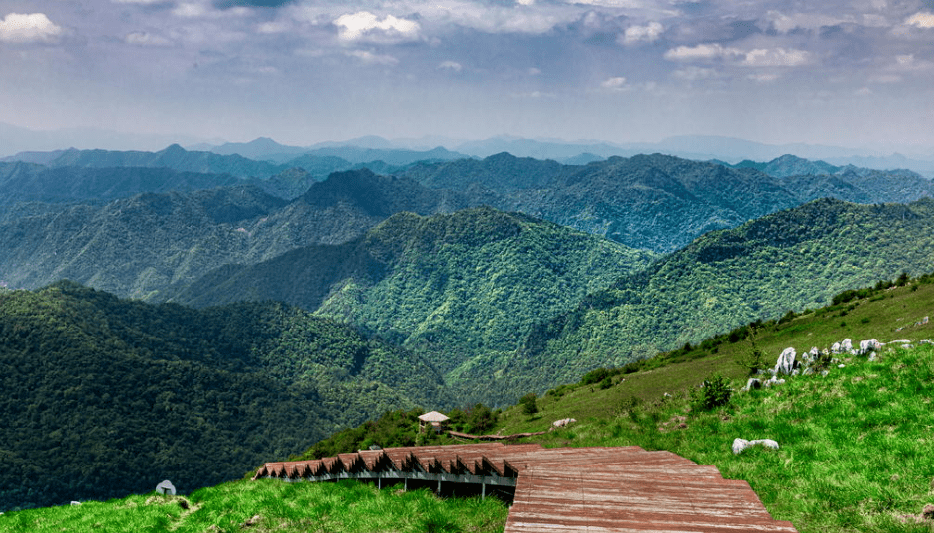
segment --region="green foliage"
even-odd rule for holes
[[[691,390],[691,407],[698,410],[708,411],[728,404],[732,395],[732,389],[730,388],[728,380],[719,374],[716,374],[704,380],[701,386]]]
[[[522,412],[526,415],[530,416],[540,412],[537,403],[537,397],[535,393],[528,393],[519,399],[519,404],[522,408]]]
[[[80,506],[62,506],[0,514],[0,530],[12,533],[106,532],[121,533],[130,531],[194,533],[209,531],[228,533],[247,531],[277,531],[285,533],[303,533],[309,531],[326,531],[336,533],[369,533],[383,531],[406,533],[423,533],[429,531],[471,531],[479,533],[502,532],[508,511],[508,507],[496,498],[440,498],[426,490],[402,491],[392,488],[380,490],[371,485],[354,481],[334,483],[290,483],[268,479],[255,481],[238,481],[198,490],[187,496],[141,495],[103,502],[87,501]]]
[[[183,491],[237,477],[269,458],[296,453],[343,426],[357,424],[387,410],[445,401],[441,377],[429,363],[400,349],[365,337],[355,330],[281,304],[240,304],[197,311],[176,305],[155,306],[124,300],[65,281],[38,291],[0,291],[0,437],[0,509],[6,510],[147,491],[168,477]]]

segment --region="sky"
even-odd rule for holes
[[[371,135],[393,138],[438,137],[480,139],[500,135],[571,140],[654,141],[675,135],[724,135],[768,143],[811,143],[866,147],[934,145],[934,2],[871,0],[849,2],[597,0],[352,0],[343,2],[298,0],[0,0],[0,122],[38,130],[82,127],[244,142],[263,135],[294,146]]]

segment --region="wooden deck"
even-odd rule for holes
[[[506,533],[598,532],[678,533],[797,532],[790,522],[773,520],[746,481],[723,479],[716,467],[699,465],[667,451],[648,452],[637,447],[581,448],[545,449],[536,444],[512,445],[490,443],[453,446],[398,448],[345,454],[321,460],[265,464],[253,478],[275,477],[293,481],[303,480],[316,481],[351,478],[378,482],[416,482],[440,490],[446,484],[470,484],[481,487],[482,494],[499,487],[514,488],[514,494],[505,529]]]

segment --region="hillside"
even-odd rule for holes
[[[934,260],[934,200],[927,199],[906,205],[860,205],[827,199],[757,219],[736,229],[710,233],[638,274],[619,279],[611,288],[589,295],[578,308],[535,327],[517,354],[470,370],[462,378],[486,390],[510,390],[517,388],[540,391],[573,378],[597,366],[617,365],[700,340],[755,320],[778,317],[790,309],[798,311],[826,304],[835,293],[907,272],[912,275],[928,269]]]
[[[822,197],[830,197],[862,203],[907,202],[934,195],[934,185],[928,180],[908,171],[886,172],[852,168],[837,169],[835,174],[809,174],[797,176],[773,176],[752,168],[732,168],[714,163],[693,161],[659,154],[615,157],[581,166],[561,165],[555,162],[499,154],[480,161],[470,160],[415,165],[402,174],[430,187],[452,189],[475,194],[482,191],[491,197],[485,203],[500,209],[522,212],[583,231],[604,236],[635,248],[645,248],[660,252],[672,252],[708,231],[734,227],[750,220]],[[818,172],[824,167],[801,160],[796,168]]]
[[[98,499],[147,491],[168,477],[183,491],[236,478],[272,454],[280,456],[296,453],[341,427],[361,422],[389,409],[450,404],[440,373],[426,360],[394,346],[366,338],[353,329],[278,303],[242,304],[196,311],[176,305],[151,306],[65,282],[36,291],[0,291],[0,436],[0,510],[65,503],[75,499]]]
[[[171,296],[172,301],[200,306],[247,300],[280,300],[361,327],[432,357],[445,373],[474,357],[514,351],[533,324],[574,307],[587,293],[606,287],[612,280],[645,267],[654,255],[519,214],[507,214],[488,208],[478,208],[425,218],[408,212],[394,215],[362,237],[342,245],[305,247],[251,267],[223,267]],[[383,205],[369,205],[371,211],[381,212]]]
[[[28,202],[62,203],[75,202],[87,202],[99,203],[147,192],[190,191],[242,184],[242,180],[227,174],[210,174],[180,171],[164,168],[114,168],[48,167],[23,163],[0,163],[0,206]]]
[[[12,288],[36,288],[66,278],[123,296],[152,299],[172,284],[190,282],[225,264],[253,264],[314,243],[336,244],[356,238],[395,212],[410,211],[426,215],[466,207],[467,200],[457,193],[427,189],[409,180],[375,175],[366,169],[332,174],[326,181],[314,183],[303,196],[289,202],[265,193],[253,185],[188,192],[147,193],[114,200],[102,205],[85,204],[54,206],[37,203],[15,205],[0,215],[0,281]]]

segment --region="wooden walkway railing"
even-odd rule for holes
[[[505,533],[599,532],[733,533],[742,532],[797,533],[791,522],[773,520],[746,481],[723,479],[716,467],[699,465],[667,451],[648,452],[638,447],[576,448],[545,449],[536,444],[510,445],[490,443],[465,445],[405,448],[365,451],[312,461],[268,463],[259,469],[253,479],[271,477],[294,481],[321,481],[351,478],[372,481],[381,486],[385,483],[405,483],[406,487],[426,486],[443,493],[458,485],[479,487],[477,493],[486,495],[488,491],[515,492],[505,527]]]

